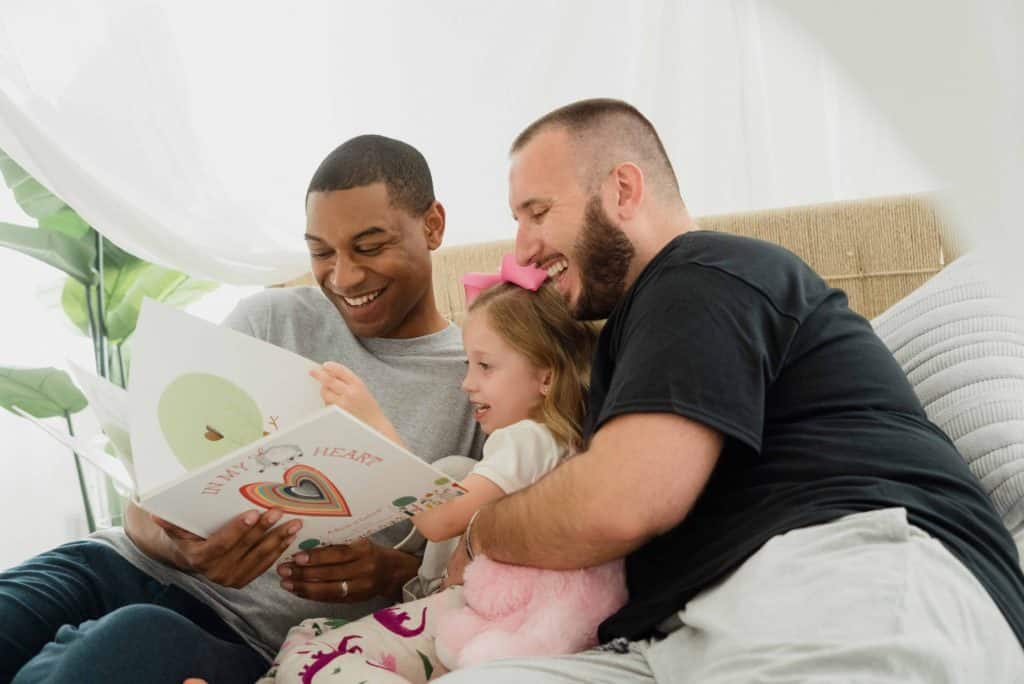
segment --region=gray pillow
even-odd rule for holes
[[[960,258],[871,322],[877,333],[901,364],[932,422],[949,435],[988,494],[1000,516],[1017,541],[1020,548],[1024,547],[1024,315],[992,275],[992,269],[983,253],[975,252]]]

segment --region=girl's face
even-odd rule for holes
[[[486,434],[532,416],[535,409],[540,405],[551,378],[550,371],[536,367],[523,355],[511,347],[492,327],[485,309],[471,314],[464,323],[462,333],[468,360],[468,368],[462,387],[474,407],[474,416]]]

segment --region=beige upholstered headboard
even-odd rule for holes
[[[866,199],[701,217],[697,220],[701,228],[755,237],[777,243],[797,253],[831,284],[847,292],[852,308],[868,318],[873,318],[913,290],[955,258],[957,252],[927,196],[910,195]],[[433,256],[433,276],[436,299],[442,314],[460,324],[466,308],[460,279],[467,271],[496,271],[504,254],[512,250],[512,239],[441,248]],[[314,283],[308,274],[287,285],[309,285]]]
[[[868,318],[873,318],[920,285],[955,256],[933,207],[926,196],[896,196],[702,217],[697,220],[701,228],[754,237],[777,243],[797,253],[833,286],[843,289],[849,297],[851,307]],[[434,287],[439,309],[449,319],[461,323],[465,308],[460,278],[467,271],[497,271],[502,255],[511,251],[513,242],[509,240],[455,246],[440,249],[433,257]]]

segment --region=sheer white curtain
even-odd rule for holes
[[[649,115],[663,135],[691,210],[700,214],[926,189],[935,183],[820,45],[771,4],[754,0],[660,1],[580,0],[485,3],[465,1],[346,3],[323,0],[290,3],[112,0],[4,0],[0,18],[0,147],[119,245],[159,263],[231,284],[267,284],[306,270],[302,241],[304,188],[316,164],[334,145],[358,133],[377,132],[404,139],[422,149],[433,169],[438,195],[449,211],[448,244],[511,237],[513,227],[506,204],[506,156],[509,143],[527,123],[550,109],[578,98],[601,96],[627,98]],[[19,484],[0,498],[0,518],[20,521],[42,501],[50,507],[23,525],[9,526],[0,545],[0,568],[81,533],[80,505],[68,455],[24,422],[0,410],[5,481]],[[0,286],[8,319],[21,322],[0,335],[0,364],[59,365],[65,356],[89,358],[84,342],[66,330],[57,311],[40,311],[35,294],[55,303],[52,272],[20,255],[0,250]],[[0,219],[24,223],[9,194],[0,187]],[[226,300],[206,306],[205,315],[216,319],[231,305]]]
[[[764,2],[596,1],[481,3],[468,1],[347,3],[316,1],[281,3],[8,0],[0,17],[0,146],[116,243],[154,261],[224,282],[264,284],[293,276],[305,269],[301,240],[304,186],[319,160],[337,143],[360,132],[379,132],[405,139],[422,149],[433,167],[439,196],[450,211],[450,244],[506,236],[512,231],[505,199],[505,160],[508,143],[526,123],[553,107],[587,96],[615,96],[634,102],[656,122],[676,163],[686,198],[698,214],[918,189],[931,182],[897,139],[839,78],[824,53]]]

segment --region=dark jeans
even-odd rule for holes
[[[0,682],[15,681],[19,684],[39,682],[168,683],[179,684],[188,676],[202,677],[213,684],[239,682],[252,683],[270,664],[248,645],[207,606],[178,587],[161,584],[129,563],[110,547],[100,542],[86,540],[70,543],[40,555],[0,575]]]

